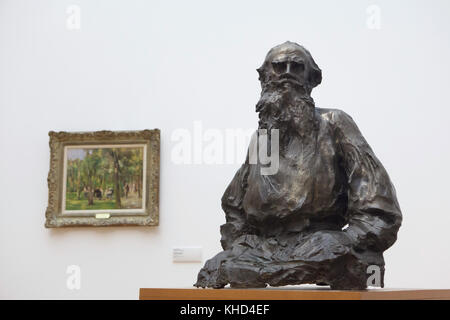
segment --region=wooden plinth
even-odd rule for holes
[[[414,289],[373,289],[361,291],[343,291],[324,289],[319,290],[311,289],[295,289],[291,288],[279,289],[272,288],[258,289],[231,289],[227,288],[223,289],[181,289],[147,288],[141,288],[139,296],[140,300],[422,300],[426,299],[443,300],[450,300],[450,290]]]

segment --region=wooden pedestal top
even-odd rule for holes
[[[432,299],[441,300],[450,300],[450,289],[372,289],[360,291],[344,291],[325,289],[293,288],[288,287],[286,288],[244,289],[232,289],[228,288],[220,289],[200,289],[194,288],[190,289],[172,288],[141,288],[139,295],[140,300],[414,300]]]

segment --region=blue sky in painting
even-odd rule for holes
[[[86,149],[67,149],[67,159],[69,160],[73,160],[78,159],[83,160],[86,154]]]

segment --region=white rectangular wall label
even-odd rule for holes
[[[202,262],[202,247],[173,247],[173,262]]]
[[[110,218],[110,213],[97,213],[95,216],[96,219],[106,219]]]

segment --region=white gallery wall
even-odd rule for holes
[[[139,287],[191,287],[203,263],[172,263],[172,246],[202,246],[204,261],[220,251],[219,227],[225,221],[219,200],[243,159],[231,163],[209,164],[203,158],[196,164],[177,164],[171,154],[177,143],[171,139],[176,130],[185,129],[194,134],[194,124],[200,124],[203,131],[214,128],[225,135],[226,130],[253,129],[257,128],[257,115],[254,110],[260,91],[256,70],[271,47],[287,40],[298,42],[308,48],[323,71],[323,83],[312,92],[318,107],[343,109],[351,115],[388,171],[396,188],[404,219],[396,244],[386,252],[386,286],[390,288],[450,288],[450,169],[450,125],[450,41],[449,1],[216,1],[174,1],[0,0],[0,298],[56,298],[67,299],[114,298],[137,299]],[[160,226],[155,228],[125,227],[104,228],[44,229],[44,217],[48,193],[46,180],[49,166],[48,131],[138,130],[161,128]],[[68,290],[66,270],[71,265],[80,266],[81,286],[79,290]],[[209,142],[196,139],[203,151]]]

